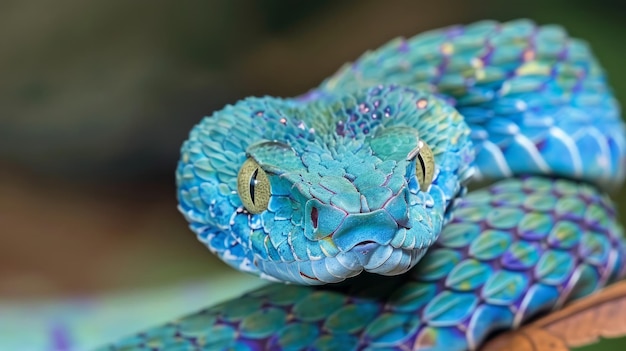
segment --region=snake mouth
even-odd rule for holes
[[[371,244],[388,245],[396,235],[399,228],[395,219],[384,209],[374,211],[366,213],[351,214],[346,217],[332,235],[333,240],[341,252],[347,252],[352,250],[357,246],[367,246]]]
[[[358,254],[364,256],[368,255],[377,248],[381,246],[380,244],[376,242],[371,240],[368,240],[357,244],[350,250]]]
[[[414,264],[422,255],[422,249],[410,249],[394,248],[388,245],[382,245],[373,241],[366,241],[356,245],[350,252],[360,267],[364,270],[371,273],[375,273],[383,275],[395,275],[403,273],[410,269]]]
[[[374,254],[381,245],[374,241],[368,240],[354,246],[351,251],[355,253],[357,259],[366,271],[368,265],[371,265],[370,262],[371,259]]]
[[[343,252],[334,257],[326,257],[316,260],[284,262],[266,261],[258,261],[259,269],[264,272],[262,276],[272,280],[307,285],[321,285],[329,283],[337,283],[358,275],[363,271],[388,276],[402,274],[411,269],[423,256],[426,252],[427,248],[414,249],[394,248],[388,245],[381,245],[375,242],[370,241],[357,244],[351,252]]]
[[[379,243],[375,243],[377,242],[370,240],[368,240],[361,243],[356,244],[355,247],[356,248],[362,248],[372,244],[376,244],[377,245]]]

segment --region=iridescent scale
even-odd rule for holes
[[[586,43],[578,39],[570,38],[561,27],[552,25],[539,26],[528,20],[519,20],[501,24],[491,20],[424,33],[410,39],[399,38],[374,51],[366,53],[354,63],[347,64],[308,96],[313,98],[340,91],[350,91],[366,86],[391,83],[443,95],[459,110],[472,130],[472,139],[476,152],[477,175],[492,179],[507,177],[517,174],[550,174],[583,180],[608,188],[619,186],[624,180],[626,145],[619,106],[610,91],[603,71]]]
[[[499,180],[484,188],[453,199],[441,234],[419,263],[407,274],[391,277],[363,274],[344,283],[317,287],[273,284],[208,309],[136,335],[104,349],[111,350],[429,350],[475,350],[493,331],[514,328],[539,315],[557,309],[567,302],[588,295],[625,274],[626,248],[613,204],[601,190],[619,186],[624,178],[625,135],[618,105],[608,88],[604,74],[584,42],[569,38],[559,26],[538,27],[531,22],[522,20],[502,24],[487,22],[429,32],[407,40],[400,38],[346,66],[313,91],[286,104],[296,109],[308,104],[332,101],[332,97],[383,84],[393,84],[437,95],[456,107],[470,127],[477,159],[474,164],[480,177]],[[201,157],[203,147],[218,154],[228,138],[228,130],[223,130],[223,144],[199,143],[186,149],[188,158]],[[205,194],[183,194],[191,215],[200,216],[195,206],[213,206]],[[434,122],[429,137],[445,140],[447,134]],[[223,183],[213,188],[214,196],[234,196]],[[197,171],[187,167],[178,177],[192,176]],[[228,162],[223,161],[225,172],[236,172]],[[210,164],[203,169],[219,168]]]
[[[300,286],[274,284],[123,341],[111,350],[134,350],[142,347],[155,350],[393,350],[435,350],[448,351],[474,349],[493,331],[515,327],[532,317],[559,307],[568,301],[587,295],[621,276],[624,269],[625,250],[612,203],[590,186],[557,179],[532,177],[500,181],[487,189],[471,193],[457,202],[454,208],[454,219],[443,231],[437,244],[409,274],[396,277],[367,276],[358,278],[347,286],[328,286],[314,289]]]

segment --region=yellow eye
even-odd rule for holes
[[[419,140],[419,150],[416,156],[416,176],[420,186],[420,191],[427,191],[431,184],[433,180],[434,174],[434,170],[435,166],[433,153],[429,146],[424,142]]]
[[[269,180],[265,172],[254,159],[248,158],[244,163],[239,171],[237,182],[237,187],[240,198],[244,206],[250,213],[255,214],[261,213],[267,209],[270,197],[270,185]]]

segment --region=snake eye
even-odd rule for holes
[[[237,181],[237,187],[240,198],[244,206],[250,213],[255,214],[261,213],[267,209],[270,197],[270,185],[269,180],[265,172],[254,159],[248,158],[239,170]]]
[[[419,141],[417,154],[416,157],[416,176],[420,186],[420,191],[427,191],[431,184],[433,180],[434,174],[434,158],[433,153],[429,146],[423,141]]]

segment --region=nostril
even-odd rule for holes
[[[315,207],[313,207],[311,211],[311,219],[313,224],[313,228],[317,229],[318,225],[318,209]]]

